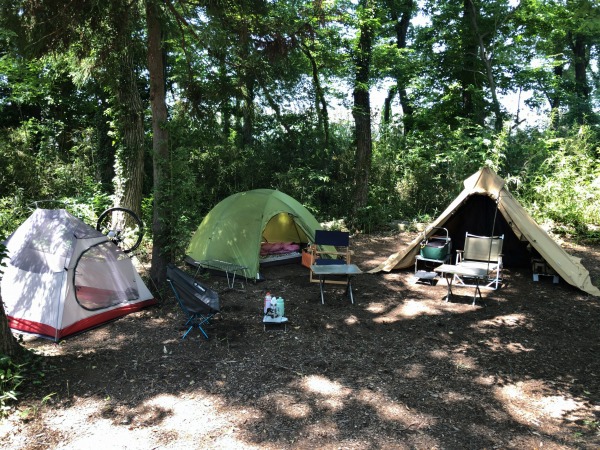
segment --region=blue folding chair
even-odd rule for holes
[[[188,319],[185,325],[189,327],[182,337],[184,340],[193,328],[198,328],[207,340],[208,336],[203,327],[208,323],[212,317],[220,311],[220,307],[218,294],[214,291],[204,286],[187,274],[170,263],[167,267],[167,279],[174,293],[180,307]]]
[[[316,230],[314,243],[311,246],[311,252],[313,264],[318,265],[343,265],[351,263],[350,236],[349,232],[321,230]],[[330,279],[326,280],[321,280],[315,276],[311,270],[309,278],[310,282],[322,282],[334,284],[347,284],[347,281]]]

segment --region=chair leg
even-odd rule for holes
[[[183,333],[182,340],[184,340],[190,332],[194,327],[193,323],[184,334]]]
[[[185,339],[190,332],[193,328],[197,327],[207,340],[209,339],[207,334],[202,325],[209,323],[209,322],[213,315],[208,316],[194,316],[189,318],[185,325],[186,326],[190,325],[188,329],[182,337],[182,340]]]

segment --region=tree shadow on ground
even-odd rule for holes
[[[451,302],[445,302],[446,287],[443,281],[434,286],[415,284],[409,272],[359,276],[354,282],[356,304],[351,305],[341,287],[327,286],[325,305],[320,304],[319,285],[309,283],[307,270],[299,265],[269,268],[266,282],[247,285],[244,291],[222,289],[224,281],[213,277],[206,281],[222,293],[222,315],[207,328],[210,338],[207,342],[196,329],[182,341],[184,318],[172,298],[165,298],[161,307],[137,313],[57,345],[31,342],[45,354],[48,367],[45,385],[30,392],[29,401],[55,391],[54,401],[33,421],[38,427],[20,425],[24,436],[45,429],[57,440],[77,445],[108,431],[114,436],[114,448],[164,446],[277,448],[587,448],[600,446],[598,330],[600,319],[600,301],[564,284],[532,283],[527,271],[506,271],[504,287],[496,291],[483,290],[483,300],[472,306],[472,288],[457,288]],[[262,298],[267,290],[286,298],[287,332],[264,332],[261,320]]]

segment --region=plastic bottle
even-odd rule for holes
[[[279,297],[277,301],[278,308],[278,312],[280,316],[284,317],[285,316],[285,312],[284,299],[281,297]]]
[[[271,300],[271,308],[273,312],[273,317],[275,317],[279,316],[278,307],[278,301],[276,297],[274,295],[273,298]]]
[[[272,298],[270,292],[267,292],[265,297],[264,304],[264,314],[267,314],[268,309],[271,308],[271,302]]]

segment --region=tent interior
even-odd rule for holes
[[[539,256],[527,241],[520,240],[502,214],[497,209],[496,201],[487,195],[475,194],[467,198],[457,211],[439,226],[447,229],[452,242],[453,250],[460,250],[464,248],[465,236],[467,232],[481,236],[497,236],[504,235],[503,250],[503,264],[507,267],[525,267],[531,264],[531,258]],[[454,262],[456,251],[452,256]]]
[[[262,233],[260,256],[260,265],[265,266],[276,265],[301,262],[301,251],[310,241],[306,234],[296,223],[293,216],[285,211],[272,217],[266,225]]]

